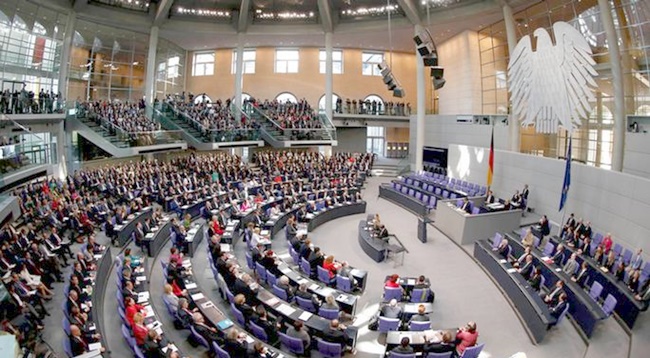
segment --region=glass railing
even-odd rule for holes
[[[322,113],[319,113],[319,120],[320,120],[322,124],[324,129],[332,140],[336,140],[337,137],[336,128],[329,117],[324,112],[320,112]]]
[[[10,96],[1,100],[0,101],[0,113],[13,114],[44,114],[65,113],[66,108],[66,104],[63,99],[49,98],[40,98],[36,97],[30,98],[22,98],[19,94],[19,97]]]
[[[39,165],[51,163],[52,154],[50,150],[50,144],[46,144],[35,146],[34,145],[27,147],[20,145],[9,144],[11,145],[6,145],[0,146],[0,178],[12,173],[33,165]]]
[[[284,128],[274,120],[264,111],[248,103],[244,108],[244,112],[253,117],[258,116],[272,124],[275,131],[281,132],[283,136],[289,140],[336,140],[336,129],[329,119],[319,119],[323,128]]]
[[[397,175],[400,176],[405,174],[411,172],[411,167],[410,160],[409,156],[407,156],[403,158],[397,163]]]

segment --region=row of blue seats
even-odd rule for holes
[[[418,200],[423,204],[427,206],[427,208],[432,209],[436,207],[437,203],[437,197],[434,195],[427,195],[420,191],[416,191],[415,189],[404,186],[395,182],[391,183],[393,189],[402,193],[403,194],[413,197]],[[447,199],[449,196],[449,192],[445,191],[443,198],[445,198],[444,195],[447,195]]]

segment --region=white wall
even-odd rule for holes
[[[492,127],[489,125],[458,123],[456,120],[456,115],[425,115],[424,138],[424,146],[431,146],[448,148],[451,143],[468,145],[473,146],[485,146],[489,147]],[[496,149],[508,149],[508,127],[500,123],[495,125],[494,130],[494,141]],[[415,148],[416,122],[415,116],[411,116],[410,129],[410,136],[411,148]]]
[[[332,149],[335,152],[366,152],[367,132],[367,127],[359,128],[347,128],[337,127],[337,137],[338,145]]]
[[[627,132],[625,139],[625,151],[624,156],[623,171],[630,174],[641,176],[646,178],[650,178],[650,134],[646,133],[631,133]]]
[[[481,92],[481,69],[479,48],[478,33],[471,31],[465,31],[436,46],[439,57],[439,65],[445,68],[444,76],[446,83],[444,87],[436,92],[439,97],[439,114],[474,114],[482,113]]]
[[[572,163],[571,185],[566,208],[567,213],[574,212],[576,216],[590,220],[595,230],[602,233],[611,232],[615,241],[631,249],[642,246],[646,252],[650,251],[650,180],[640,177],[579,164]],[[525,183],[529,184],[530,190],[529,202],[538,214],[547,214],[551,221],[560,222],[563,213],[558,212],[560,195],[563,184],[565,161],[528,155],[500,150],[495,152],[495,162],[493,188],[498,197],[511,197],[515,189],[521,189]],[[486,182],[488,148],[453,144],[449,146],[449,176],[479,183]]]

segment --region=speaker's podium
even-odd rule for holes
[[[427,224],[433,221],[427,217],[422,216],[418,218],[418,231],[417,236],[418,238],[421,242],[426,243],[427,241]]]

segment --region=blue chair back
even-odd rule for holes
[[[412,331],[423,331],[427,330],[431,328],[431,322],[429,321],[414,321],[410,323],[409,329]]]
[[[351,280],[347,277],[342,276],[337,274],[336,279],[336,285],[337,289],[342,291],[348,293],[352,291],[352,285]]]
[[[496,250],[503,239],[503,235],[502,234],[497,232],[492,240],[492,248]]]
[[[622,256],[623,257],[623,261],[627,267],[629,265],[632,258],[633,252],[629,249],[625,249]]]
[[[304,354],[304,344],[302,340],[298,338],[291,337],[281,332],[279,332],[280,341],[290,352],[295,354],[300,355]]]
[[[226,292],[226,297],[229,303],[234,303],[234,295],[227,286],[224,286]]]
[[[258,262],[254,265],[256,265],[256,269],[255,271],[257,274],[260,281],[260,282],[264,282],[267,280],[266,273],[266,268]]]
[[[395,299],[399,301],[401,300],[402,296],[402,292],[401,288],[391,288],[385,287],[384,290],[383,300],[386,302],[389,301],[394,298]]]
[[[300,267],[302,271],[308,275],[311,275],[311,266],[309,262],[303,257],[301,260]]]
[[[131,335],[130,329],[124,324],[122,324],[121,327],[121,332],[124,339],[131,348],[131,350],[134,344],[135,346],[135,341],[133,337]]]
[[[603,290],[603,286],[599,283],[600,282],[594,281],[591,287],[589,292],[589,296],[596,301],[598,301],[598,299],[600,296]]]
[[[427,288],[416,288],[418,289],[413,289],[411,293],[411,297],[410,302],[415,303],[426,302],[428,298],[429,294],[429,289]]]
[[[283,289],[274,284],[272,287],[272,290],[275,295],[279,298],[285,301],[289,301],[288,297],[287,292]]]
[[[480,214],[480,208],[475,206],[474,208],[473,206],[471,213],[472,215],[476,215]]]
[[[268,270],[266,272],[266,281],[268,284],[271,287],[277,283],[277,278],[273,273]]]
[[[255,322],[251,321],[250,324],[250,328],[253,335],[264,342],[268,342],[268,337],[266,333],[263,328],[256,324]]]
[[[70,339],[68,336],[64,336],[66,337],[63,337],[62,342],[64,353],[67,354],[68,357],[74,357],[73,353],[72,352]]]
[[[426,354],[426,358],[451,358],[452,352],[438,353],[436,353],[430,352]]]
[[[339,311],[335,309],[331,309],[319,308],[318,313],[318,315],[329,320],[338,319],[339,315]]]
[[[316,308],[313,303],[310,299],[307,299],[297,296],[295,298],[298,304],[298,306],[304,310],[314,313],[317,311]]]
[[[555,247],[552,242],[548,242],[545,246],[543,251],[543,255],[549,257],[551,256],[555,248]]]
[[[326,284],[330,284],[335,280],[331,278],[330,279],[329,271],[320,266],[317,266],[317,272],[319,281],[320,281]]]
[[[294,264],[297,265],[300,263],[300,258],[298,252],[297,252],[292,248],[294,247],[290,247],[289,250],[290,255]]]
[[[395,318],[391,318],[381,317],[380,315],[379,320],[378,331],[382,333],[385,333],[391,331],[397,331],[399,327],[400,321],[399,319]]]
[[[124,298],[123,298],[121,289],[120,289],[116,291],[116,299],[118,303],[120,309],[125,309],[124,302]]]
[[[190,325],[190,328],[191,334],[194,338],[196,342],[208,349],[210,348],[210,345],[207,340],[196,331],[193,325]]]
[[[342,348],[340,344],[336,343],[331,343],[324,341],[320,339],[317,339],[317,346],[319,353],[325,357],[332,358],[336,358],[341,357],[342,353]]]
[[[213,340],[212,345],[213,350],[217,353],[216,354],[217,358],[231,358],[228,352],[227,352],[222,348],[215,342]]]
[[[415,358],[417,354],[413,353],[403,353],[389,352],[389,357],[392,358]]]
[[[136,358],[145,358],[145,356],[139,346],[137,344],[132,347]]]
[[[617,299],[613,296],[610,294],[608,294],[602,306],[603,310],[607,316],[610,316],[615,308],[617,303]]]
[[[251,255],[249,254],[251,253],[246,252],[245,254],[247,265],[250,270],[255,270],[256,267],[254,263]],[[210,254],[209,257],[211,257]]]
[[[244,316],[242,312],[232,303],[230,304],[232,311],[235,316],[237,322],[243,327],[247,326],[246,325],[246,321]]]
[[[65,315],[62,319],[62,325],[63,329],[67,336],[70,336],[70,323]]]
[[[476,345],[472,347],[467,347],[461,356],[461,358],[478,358],[485,344],[483,342],[482,344]]]

